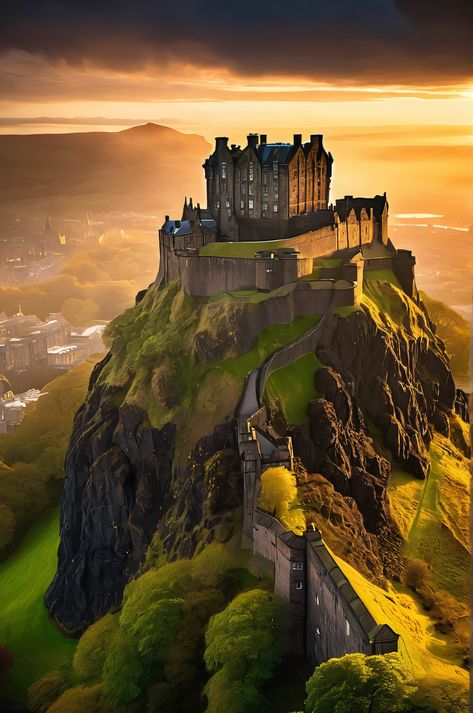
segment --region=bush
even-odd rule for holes
[[[260,688],[263,682],[271,677],[272,669],[281,660],[284,647],[282,621],[283,611],[280,604],[271,593],[260,589],[254,589],[239,595],[221,612],[213,616],[210,620],[206,636],[206,647],[204,658],[208,670],[214,674],[205,687],[208,703],[207,713],[245,713],[249,710],[255,710],[262,702]]]
[[[404,573],[404,580],[405,584],[415,591],[424,586],[429,576],[429,570],[427,565],[423,560],[417,559],[411,559],[406,566]]]
[[[118,625],[117,616],[112,614],[107,614],[89,627],[80,638],[73,659],[73,672],[78,681],[96,681],[100,679],[105,661],[109,643],[112,635]]]
[[[413,682],[398,653],[391,654],[368,656],[361,654],[350,654],[340,658],[330,660],[317,667],[306,685],[306,713],[332,713],[337,710],[346,713],[402,713],[405,709],[405,703],[412,690]]]
[[[28,690],[28,706],[36,713],[45,713],[53,703],[65,689],[67,684],[64,675],[59,671],[52,671],[33,683]]]
[[[281,466],[267,468],[261,475],[261,489],[259,501],[259,507],[267,511],[279,519],[286,528],[293,531],[297,534],[302,534],[305,529],[305,519],[301,509],[296,507],[297,499],[297,487],[295,475],[286,468]]]

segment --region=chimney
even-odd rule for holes
[[[169,215],[165,215],[165,220],[166,224],[168,221],[169,223],[170,217]]]
[[[175,222],[175,227],[178,228],[181,226],[181,222],[182,221],[178,220],[173,221]]]
[[[253,147],[251,148],[256,148],[258,144],[258,134],[256,133],[250,133],[247,137],[248,146]]]
[[[294,134],[293,137],[293,143],[295,148],[298,148],[302,143],[302,134]]]
[[[215,142],[216,140],[216,152],[220,149],[226,149],[227,147],[228,141],[228,137],[216,137]]]
[[[265,134],[261,134],[260,137],[260,144],[266,144],[267,142],[267,135]]]
[[[310,136],[310,140],[311,146],[319,147],[322,145],[322,141],[323,135],[321,134],[311,134]]]

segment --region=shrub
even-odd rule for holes
[[[45,713],[53,703],[65,689],[67,684],[64,675],[59,671],[52,671],[33,683],[28,690],[28,706],[36,713]]]
[[[419,588],[424,586],[429,575],[429,571],[427,565],[423,560],[417,559],[411,559],[408,563],[404,571],[404,578],[405,584],[415,591]]]
[[[111,635],[116,628],[118,624],[116,615],[111,614],[107,614],[89,627],[82,635],[78,643],[73,660],[73,671],[78,681],[96,681],[100,679],[106,658],[107,648]]]
[[[400,657],[397,653],[382,655],[367,656],[363,654],[350,654],[338,659],[332,659],[317,667],[306,685],[306,713],[332,713],[337,710],[346,713],[393,713],[404,711],[404,705],[412,690],[413,683]]]
[[[301,534],[305,529],[305,519],[301,509],[296,507],[297,499],[297,487],[295,475],[286,468],[281,466],[267,468],[261,475],[261,491],[259,501],[259,507],[269,512],[280,520],[285,527],[293,531],[297,534]]]
[[[239,595],[221,612],[213,616],[210,620],[206,636],[206,648],[204,657],[208,670],[214,674],[205,687],[208,703],[207,713],[244,713],[249,710],[256,710],[262,701],[260,690],[262,683],[271,677],[273,667],[281,660],[283,651],[283,630],[282,621],[283,611],[280,604],[271,593],[260,589],[254,589]]]

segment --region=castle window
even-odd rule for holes
[[[267,211],[268,209],[268,205],[267,203],[263,203],[262,205],[262,209],[263,211]]]
[[[230,203],[229,199],[226,199],[226,207],[228,208],[230,207]]]
[[[300,571],[304,569],[304,565],[303,562],[293,562],[292,565],[292,569]]]
[[[273,212],[276,213],[278,212],[278,205],[275,203],[273,206]]]
[[[267,186],[268,180],[268,174],[265,170],[263,173],[263,185],[266,186]]]
[[[348,620],[346,620],[346,636],[349,636],[350,634],[350,625]]]
[[[254,193],[253,186],[251,183],[248,187],[249,196],[250,194],[252,197]]]
[[[227,166],[226,162],[222,162],[221,165],[221,171],[222,179],[226,179],[227,175]]]
[[[220,207],[220,202],[218,199],[215,204],[215,206],[218,210]]]
[[[268,193],[268,187],[267,185],[263,185],[263,194],[267,195]]]
[[[277,180],[278,178],[278,171],[279,167],[278,165],[278,161],[273,161],[273,176],[274,180]]]
[[[253,181],[254,176],[254,172],[253,167],[254,169],[253,162],[249,162],[248,170],[249,180],[249,181]]]
[[[321,636],[321,633],[319,628],[317,626],[316,631],[317,636]]]
[[[267,218],[267,212],[264,212],[263,210],[262,214],[262,218]]]
[[[242,211],[244,208],[244,202],[242,199],[240,202],[240,207]]]
[[[319,606],[320,604],[319,596],[317,594],[316,596],[316,605]]]
[[[296,580],[296,585],[295,585],[297,590],[302,590],[303,588],[303,584],[302,580],[298,580],[297,582]]]
[[[253,199],[249,199],[249,204],[248,206],[250,210],[252,210],[254,206],[254,202]]]

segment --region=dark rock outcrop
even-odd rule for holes
[[[112,358],[110,353],[93,371],[87,399],[75,417],[73,431],[66,457],[64,492],[61,507],[59,560],[57,573],[45,596],[45,603],[57,624],[74,636],[110,609],[119,606],[125,585],[139,570],[153,536],[158,533],[169,558],[192,556],[197,546],[216,538],[224,542],[232,533],[233,521],[230,510],[241,504],[241,481],[236,454],[233,450],[233,431],[231,422],[215,429],[213,434],[200,439],[189,453],[185,467],[179,467],[174,461],[177,433],[175,425],[169,422],[159,429],[150,426],[148,414],[138,407],[122,402],[124,390],[107,384],[100,374]]]
[[[356,503],[363,518],[366,529],[371,532],[379,532],[388,522],[387,488],[390,470],[390,463],[375,451],[361,411],[348,392],[340,375],[330,368],[321,368],[316,373],[316,389],[324,396],[309,402],[309,426],[296,429],[293,433],[294,447],[309,472],[322,474],[334,487],[342,495],[352,498]]]
[[[168,506],[171,489],[172,464],[175,442],[175,427],[170,423],[159,429],[150,428],[144,411],[129,405],[118,406],[120,390],[94,385],[100,369],[110,356],[94,369],[88,398],[75,417],[73,433],[66,456],[64,493],[61,508],[60,533],[61,537],[58,555],[58,571],[45,596],[45,603],[55,621],[69,633],[76,634],[112,607],[119,605],[125,584],[137,572],[160,517]]]
[[[327,322],[317,354],[321,362],[335,369],[367,419],[383,434],[384,444],[405,469],[420,478],[425,478],[430,466],[428,451],[432,437],[432,427],[445,431],[448,427],[448,416],[455,402],[455,387],[443,343],[434,335],[427,317],[419,311],[414,315],[405,314],[403,326],[396,329],[381,312],[376,320],[364,310],[359,310],[343,319],[333,314]]]

